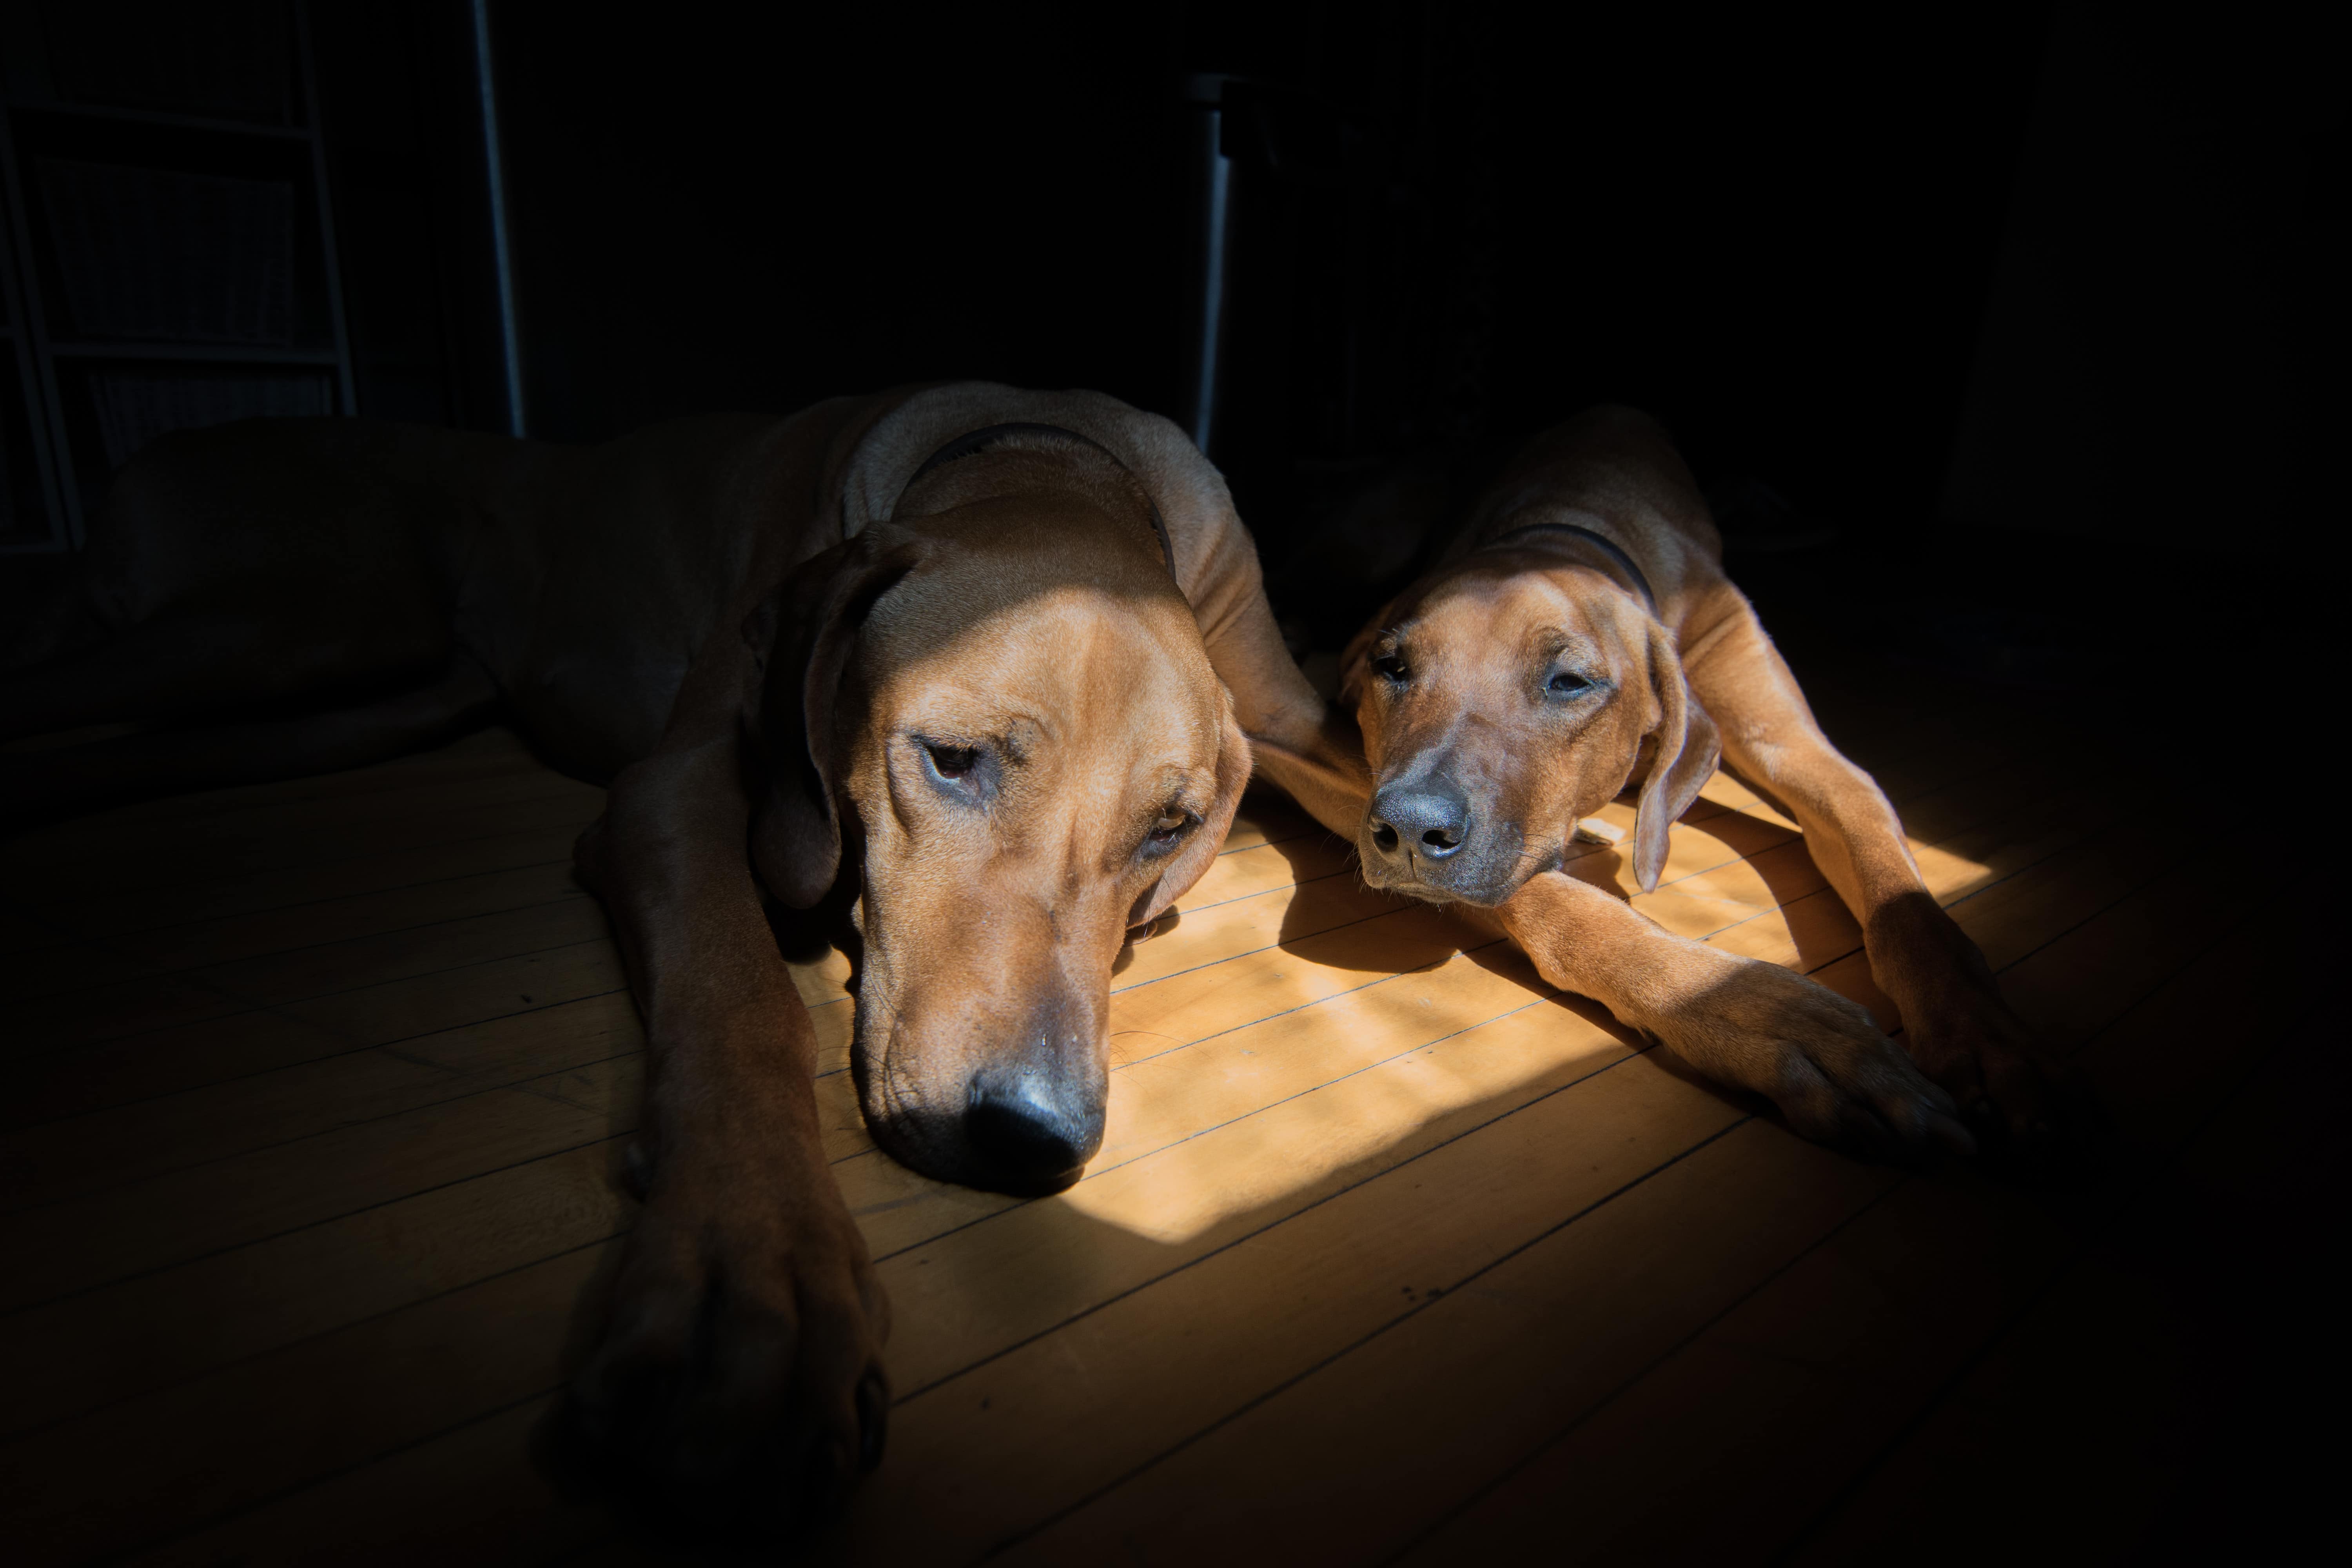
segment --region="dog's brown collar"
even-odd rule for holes
[[[992,442],[1012,435],[1048,435],[1070,439],[1098,451],[1134,479],[1138,476],[1107,447],[1082,433],[1063,426],[1035,422],[1009,422],[988,426],[959,436],[936,450],[918,467],[900,491],[900,496],[934,469],[977,454]],[[1173,555],[1171,541],[1162,515],[1139,478],[1138,486],[1144,490],[1150,525],[1171,578],[1181,583]]]
[[[1599,547],[1627,574],[1653,616],[1657,616],[1657,602],[1645,575],[1627,552],[1614,542],[1593,531],[1571,524],[1547,521],[1528,524],[1515,528],[1485,542],[1476,547],[1479,552],[1500,547],[1508,542],[1528,534],[1541,532],[1563,533],[1582,539]]]

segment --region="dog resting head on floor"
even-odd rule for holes
[[[1719,538],[1694,479],[1657,424],[1632,410],[1601,407],[1566,422],[1529,442],[1472,509],[1439,564],[1370,622],[1343,661],[1343,700],[1355,710],[1373,778],[1358,831],[1366,878],[1376,885],[1487,910],[1553,984],[1599,1000],[1712,1078],[1770,1099],[1800,1131],[1908,1158],[1983,1145],[2044,1153],[2062,1144],[2063,1079],[2006,1005],[1983,956],[1937,901],[1878,784],[1831,745],[1749,603],[1721,572]],[[1798,828],[1821,875],[1853,916],[1874,977],[1906,1026],[1898,1047],[1863,1007],[1782,965],[1655,924],[1621,897],[1605,856],[1561,866],[1577,823],[1635,779],[1641,785],[1629,859],[1641,889],[1655,892],[1668,858],[1671,828],[1716,772],[1718,760],[1780,816],[1752,829]],[[1674,909],[1677,924],[1723,915],[1738,902],[1717,888]]]
[[[1344,656],[1341,700],[1359,719],[1375,785],[1358,840],[1364,877],[1373,886],[1425,898],[1491,907],[1505,901],[1534,874],[1558,868],[1578,821],[1642,779],[1632,864],[1643,889],[1654,889],[1664,861],[1668,830],[1717,770],[1717,728],[1691,694],[1671,632],[1655,616],[1640,585],[1564,511],[1549,526],[1525,527],[1423,577],[1370,623]]]
[[[803,565],[746,626],[767,674],[747,722],[772,781],[754,816],[752,853],[769,889],[804,907],[834,884],[847,839],[856,847],[862,953],[853,1061],[867,1125],[894,1157],[940,1179],[1025,1194],[1066,1187],[1100,1144],[1108,1082],[1107,1016],[1111,967],[1131,929],[1153,921],[1205,873],[1252,771],[1250,751],[1162,548],[1154,506],[1128,470],[1085,442],[1032,431],[919,477],[890,518]]]

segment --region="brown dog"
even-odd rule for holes
[[[1371,885],[1488,910],[1556,985],[1595,998],[1720,1081],[1767,1096],[1807,1135],[1896,1151],[1933,1144],[1967,1151],[1976,1132],[2032,1149],[2053,1141],[2056,1109],[2050,1074],[2000,995],[1982,957],[1927,890],[1891,807],[1871,779],[1831,747],[1747,600],[1721,574],[1719,540],[1693,480],[1660,430],[1639,413],[1601,408],[1535,440],[1483,498],[1438,565],[1377,616],[1343,658],[1341,700],[1359,719],[1374,787],[1352,829]],[[1907,1059],[1860,1008],[1785,969],[1668,934],[1611,893],[1559,869],[1574,826],[1635,780],[1641,784],[1630,860],[1643,888],[1656,887],[1670,828],[1716,770],[1719,755],[1737,774],[1792,813],[1821,870],[1861,921],[1874,974],[1906,1021]]]
[[[591,450],[341,421],[261,421],[163,441],[122,475],[89,550],[90,586],[110,634],[91,650],[0,682],[0,732],[16,735],[276,704],[272,712],[0,760],[0,806],[16,812],[355,765],[426,742],[499,704],[538,748],[613,787],[578,860],[609,911],[646,1023],[654,1067],[638,1153],[645,1205],[613,1283],[602,1340],[572,1384],[566,1426],[575,1450],[708,1523],[776,1524],[834,1501],[879,1450],[887,1309],[823,1154],[812,1080],[816,1037],[767,923],[762,894],[797,907],[853,896],[863,937],[853,1063],[869,1127],[899,1160],[942,1179],[1033,1193],[1071,1182],[1102,1137],[1108,980],[1118,950],[1208,868],[1251,771],[1253,740],[1294,792],[1337,815],[1364,792],[1267,614],[1254,550],[1219,477],[1174,426],[1102,396],[967,384],[824,404],[791,419],[685,420]]]

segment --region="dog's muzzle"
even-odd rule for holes
[[[1490,905],[1507,899],[1523,879],[1517,875],[1522,837],[1515,825],[1483,823],[1468,795],[1448,773],[1430,771],[1380,787],[1368,809],[1360,846],[1365,880],[1372,887],[1437,900]]]

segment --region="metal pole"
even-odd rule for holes
[[[526,435],[521,353],[517,313],[503,156],[491,49],[488,0],[471,0],[477,84],[483,132],[502,355],[506,433],[520,438]]]
[[[1208,454],[1218,433],[1217,410],[1230,253],[1232,161],[1223,152],[1223,88],[1230,78],[1223,73],[1194,73],[1184,79],[1184,99],[1195,195],[1192,327],[1185,405],[1187,428],[1198,448]]]

